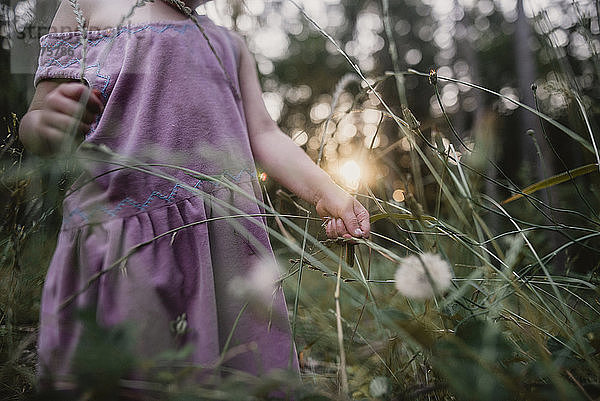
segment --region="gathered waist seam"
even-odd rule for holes
[[[184,187],[177,183],[168,195],[156,194],[159,191],[153,191],[146,201],[142,203],[126,198],[111,207],[106,205],[93,205],[85,208],[75,207],[67,209],[67,206],[63,210],[63,219],[61,231],[66,231],[79,228],[87,225],[100,223],[119,218],[123,219],[144,213],[149,213],[180,202],[194,198],[202,198],[207,195],[212,195],[220,191],[228,190],[229,188],[218,183],[212,182],[213,187],[207,190],[201,189],[202,183],[200,180],[194,187],[200,191],[198,192],[187,191],[188,195],[183,197],[179,189]],[[235,184],[241,184],[258,182],[253,173],[248,179],[244,180],[239,179],[235,180]],[[152,199],[160,199],[163,203],[159,206],[151,207]],[[129,212],[123,213],[119,213],[125,210],[129,210]]]

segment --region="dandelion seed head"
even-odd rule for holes
[[[415,255],[411,255],[402,259],[397,270],[395,275],[396,287],[401,294],[409,298],[418,299],[423,299],[432,298],[434,295],[442,293],[450,287],[452,276],[452,271],[449,263],[442,259],[439,255],[431,253],[424,253],[419,256]]]
[[[245,300],[253,304],[264,306],[268,306],[272,303],[273,294],[276,288],[280,273],[279,267],[275,260],[271,258],[260,258],[252,266],[245,275],[236,276],[229,284],[229,290],[232,295],[240,299]]]
[[[369,387],[369,391],[372,397],[378,398],[384,396],[388,391],[388,378],[381,376],[375,376],[371,381]]]

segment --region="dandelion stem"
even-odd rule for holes
[[[339,375],[341,383],[341,394],[342,398],[347,399],[349,394],[349,389],[346,368],[346,361],[344,345],[343,332],[341,317],[340,296],[341,275],[342,263],[342,255],[343,247],[340,250],[338,265],[338,271],[334,296],[336,308],[336,314],[337,332],[340,360]]]
[[[294,307],[292,321],[292,345],[290,351],[290,355],[289,366],[291,367],[293,361],[294,353],[294,345],[296,337],[296,330],[298,310],[301,287],[302,276],[303,268],[304,255],[306,247],[306,242],[308,231],[308,227],[310,212],[307,213],[307,218],[305,222],[304,232],[302,245],[300,258],[298,270],[298,276],[296,292],[294,300]]]

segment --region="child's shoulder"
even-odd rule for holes
[[[85,20],[89,30],[101,30],[118,26],[134,25],[147,23],[184,20],[188,18],[162,1],[147,2],[140,8],[138,0],[77,0],[78,12]],[[54,17],[51,31],[55,32],[76,31],[78,26],[77,16],[73,6],[69,0],[62,0]]]
[[[60,2],[58,9],[55,14],[52,23],[51,28],[51,32],[57,32],[76,31],[78,26],[75,14],[72,7],[67,0],[64,0]],[[85,4],[85,1],[80,2]]]
[[[243,36],[239,33],[233,30],[225,28],[221,28],[225,30],[231,39],[232,44],[233,43],[236,50],[238,60],[242,57],[245,51],[247,50],[246,41]]]
[[[112,27],[119,24],[120,14],[124,10],[123,5],[130,0],[119,0],[122,4],[112,4],[116,2],[112,0],[78,0],[75,8],[70,0],[61,0],[53,20],[51,30],[53,32],[60,32],[77,31],[79,24],[78,18],[82,17],[90,30],[102,29]]]

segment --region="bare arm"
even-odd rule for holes
[[[22,117],[19,129],[19,136],[21,141],[29,151],[42,155],[50,155],[60,150],[70,130],[75,127],[78,134],[83,134],[88,131],[97,114],[101,111],[103,106],[100,100],[100,94],[95,91],[90,92],[87,102],[83,104],[80,100],[89,88],[83,84],[69,79],[51,79],[38,82],[35,93],[27,113]],[[75,28],[77,24],[72,10],[67,1],[62,1],[53,20],[51,29],[52,33],[66,28]],[[88,0],[82,1],[86,7]],[[82,116],[78,120],[76,116]]]
[[[254,60],[241,38],[237,38],[240,42],[241,52],[239,71],[241,92],[251,145],[255,160],[263,166],[268,174],[300,197],[316,206],[317,211],[321,217],[330,217],[327,227],[327,233],[329,237],[346,236],[368,236],[370,229],[368,212],[360,203],[332,181],[328,174],[318,167],[299,146],[294,143],[291,138],[283,133],[269,115],[262,99],[262,92],[257,76]]]
[[[22,118],[19,128],[19,138],[26,148],[31,152],[42,155],[50,155],[59,151],[67,138],[68,133],[73,127],[77,127],[77,133],[81,135],[89,131],[90,127],[96,116],[103,109],[99,93],[92,91],[86,104],[82,104],[79,100],[89,88],[80,83],[64,80],[44,80],[39,83],[28,111]],[[81,116],[80,120],[76,116]]]

